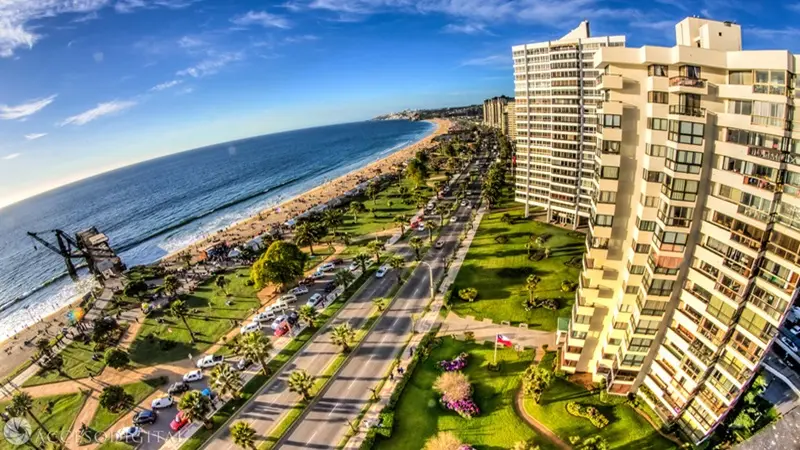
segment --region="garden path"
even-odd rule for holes
[[[527,422],[533,429],[548,439],[561,450],[572,450],[571,446],[560,438],[549,429],[527,413],[523,406],[523,399],[522,390],[519,390],[515,400],[515,408],[517,415]]]
[[[468,331],[474,333],[474,337],[477,342],[484,342],[482,341],[494,342],[496,334],[502,334],[511,340],[514,345],[520,345],[527,348],[536,347],[541,349],[544,344],[553,349],[556,347],[556,333],[507,325],[500,325],[493,323],[489,320],[481,321],[476,320],[471,316],[461,317],[451,312],[449,312],[439,333],[445,335],[450,334],[461,337]]]

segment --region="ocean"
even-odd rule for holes
[[[32,240],[26,233],[60,229],[71,234],[94,225],[109,236],[111,244],[128,267],[153,262],[207,235],[253,215],[258,212],[390,154],[429,135],[436,128],[432,123],[395,120],[359,122],[277,133],[209,146],[151,160],[85,179],[0,209],[0,342],[22,328],[62,307],[88,289],[89,283],[74,283],[68,276],[62,259]],[[88,272],[80,271],[85,279]]]

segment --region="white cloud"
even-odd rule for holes
[[[93,54],[93,58],[96,63],[100,63],[103,62],[104,58],[104,53],[102,52],[96,52]]]
[[[2,157],[3,160],[11,160],[21,156],[21,153],[14,153]]]
[[[171,9],[183,9],[201,0],[117,0],[114,6],[115,10],[120,13],[131,13],[138,9],[152,9],[161,7]]]
[[[205,45],[205,42],[200,39],[193,37],[188,36],[184,36],[178,40],[178,44],[181,48],[185,48],[187,49],[200,47]]]
[[[486,28],[484,24],[472,24],[469,23],[465,24],[449,24],[444,27],[443,31],[447,33],[456,33],[476,35],[477,34],[491,34]]]
[[[177,76],[188,76],[198,78],[217,73],[222,68],[228,64],[242,59],[244,55],[240,52],[229,52],[211,56],[207,59],[202,61],[194,66],[181,70],[176,73]]]
[[[26,140],[30,140],[29,141],[38,139],[43,137],[47,135],[47,133],[34,133],[30,134],[27,134],[24,136]]]
[[[266,28],[276,28],[287,29],[291,27],[290,22],[284,17],[262,11],[250,11],[243,15],[232,18],[231,22],[236,25],[243,26],[259,25]]]
[[[93,11],[88,14],[81,16],[77,18],[72,21],[74,23],[82,23],[91,21],[99,19],[100,17],[97,11]]]
[[[304,42],[315,41],[319,39],[316,35],[307,34],[306,35],[292,36],[286,37],[284,40],[285,43],[297,43]]]
[[[134,101],[110,101],[112,102],[100,103],[96,107],[74,116],[69,117],[58,124],[60,126],[72,125],[81,126],[93,121],[104,116],[121,112],[134,106],[138,103]]]
[[[187,95],[193,93],[195,89],[193,88],[195,87],[186,87],[182,89],[181,89],[176,92],[176,95]]]
[[[506,65],[510,70],[512,63],[512,59],[510,53],[508,54],[499,54],[491,55],[484,57],[474,58],[466,60],[461,63],[462,66],[499,66]]]
[[[56,95],[52,95],[48,97],[31,100],[23,104],[12,106],[0,104],[0,119],[7,120],[23,119],[36,113],[55,101]]]
[[[167,82],[161,83],[155,86],[150,89],[152,91],[162,91],[171,88],[180,84],[183,83],[183,80],[172,80]]]

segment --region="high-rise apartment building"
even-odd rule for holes
[[[721,422],[750,382],[795,297],[800,276],[800,134],[793,116],[798,58],[787,51],[742,51],[739,25],[689,17],[676,25],[676,46],[670,48],[646,46],[641,48],[603,47],[594,54],[593,67],[599,74],[596,86],[602,96],[597,108],[596,148],[593,173],[581,179],[592,184],[591,217],[584,266],[568,332],[562,348],[561,368],[570,372],[588,372],[607,381],[611,393],[638,391],[661,417],[674,422],[690,441],[701,442]],[[553,127],[571,124],[570,120],[552,122]],[[519,120],[519,150],[524,127]]]
[[[515,99],[504,96],[498,96],[484,101],[483,110],[484,117],[483,124],[499,129],[504,134],[509,135],[510,130],[509,123],[513,116],[514,105]],[[513,114],[509,117],[509,111]]]
[[[515,142],[517,134],[516,123],[516,117],[515,108],[516,104],[513,99],[506,104],[504,117],[505,119],[505,132],[509,140]]]
[[[538,206],[547,209],[548,219],[575,226],[586,226],[591,216],[592,181],[594,172],[596,106],[601,93],[596,84],[597,70],[593,64],[593,55],[598,49],[609,46],[624,46],[624,36],[604,37],[590,37],[589,22],[583,22],[560,40],[516,46],[512,48],[514,63],[515,83],[516,141],[515,198],[526,205],[525,214],[529,214],[529,206]]]

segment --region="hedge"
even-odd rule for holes
[[[581,405],[575,402],[568,402],[566,405],[566,409],[568,413],[574,416],[585,418],[589,420],[595,427],[602,428],[608,425],[609,423],[608,419],[595,408],[591,406],[587,406]]]

